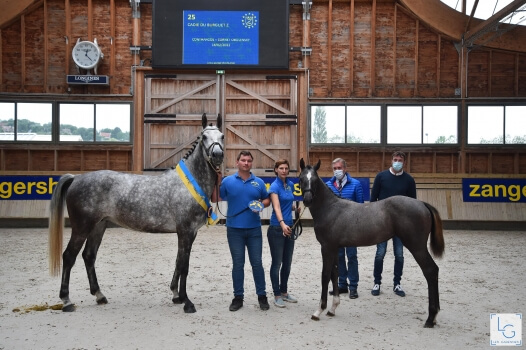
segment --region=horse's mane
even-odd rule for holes
[[[183,158],[185,160],[187,160],[189,156],[193,153],[199,142],[199,141],[201,138],[199,135],[196,140],[192,143],[191,148],[185,155]]]

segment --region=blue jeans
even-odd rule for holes
[[[227,227],[227,238],[233,262],[232,272],[233,288],[234,296],[239,296],[244,297],[244,276],[245,254],[245,247],[247,249],[256,289],[257,296],[266,296],[266,291],[265,276],[262,261],[262,232],[261,227],[251,228],[248,229]]]
[[[339,248],[338,255],[338,288],[347,288],[356,290],[358,286],[359,278],[357,251],[357,247],[346,247],[342,248]],[[346,265],[346,255],[349,262]],[[349,283],[346,283],[348,279]]]
[[[401,279],[403,271],[404,260],[403,253],[403,245],[400,239],[396,236],[392,238],[393,244],[393,249],[395,258],[394,269],[394,280],[393,278],[394,285],[400,284]],[[388,241],[387,241],[377,244],[377,249],[375,257],[374,268],[374,284],[381,284],[382,275],[383,267],[383,262],[386,252],[387,245]]]
[[[283,293],[284,294],[288,293],[288,281],[290,273],[295,241],[284,236],[281,227],[277,226],[269,226],[268,228],[267,235],[272,261],[270,269],[270,277],[274,296],[279,296]]]

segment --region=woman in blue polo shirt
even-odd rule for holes
[[[295,303],[298,300],[288,293],[288,280],[290,273],[295,241],[289,238],[293,226],[292,211],[296,209],[293,204],[294,198],[293,192],[294,184],[286,178],[289,174],[289,162],[285,159],[279,159],[275,164],[274,171],[277,176],[275,180],[271,185],[269,190],[273,211],[271,216],[267,234],[272,260],[270,271],[270,277],[272,285],[274,297],[274,304],[278,307],[285,307],[284,301]]]

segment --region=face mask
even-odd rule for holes
[[[334,176],[339,180],[343,179],[344,175],[344,171],[342,170],[334,170]]]
[[[401,162],[393,162],[392,165],[393,169],[397,172],[401,171],[403,167],[403,163]]]

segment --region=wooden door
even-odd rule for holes
[[[227,141],[225,167],[225,175],[238,171],[234,164],[239,150],[250,150],[254,157],[253,172],[259,176],[274,176],[273,169],[276,160],[282,158],[288,159],[291,165],[291,176],[297,176],[296,170],[298,162],[297,139],[297,77],[288,75],[284,76],[254,75],[225,75],[224,80],[224,106],[225,126],[225,137]]]
[[[288,158],[292,170],[291,175],[296,177],[297,159],[297,77],[288,75],[284,76],[252,75],[243,74],[221,75],[153,75],[145,76],[144,147],[144,170],[164,169],[175,165],[188,151],[201,130],[201,115],[206,112],[209,122],[215,123],[219,114],[223,115],[223,131],[225,135],[225,151],[224,174],[228,175],[238,170],[235,166],[236,157],[240,150],[249,150],[255,157],[253,171],[257,176],[273,176],[273,163],[280,158]]]
[[[192,144],[199,135],[202,129],[201,119],[203,112],[207,114],[208,121],[215,123],[220,108],[219,76],[215,75],[147,75],[145,79],[144,144],[144,170],[165,169],[177,164],[191,148]]]

